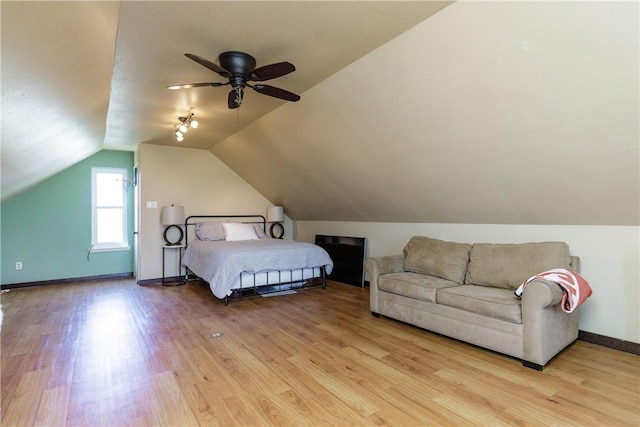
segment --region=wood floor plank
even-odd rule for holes
[[[0,421],[1,426],[95,426],[101,425],[134,426],[179,425],[184,426],[311,425],[315,426],[372,425],[585,425],[639,426],[640,422],[640,357],[579,341],[558,355],[542,373],[522,367],[520,361],[389,319],[370,316],[368,290],[329,281],[327,289],[315,288],[285,296],[235,301],[226,306],[213,296],[207,285],[196,281],[178,287],[138,286],[131,279],[15,289],[1,295],[6,318],[1,332]]]
[[[411,393],[425,397],[434,397],[440,395],[440,391],[434,388],[430,382],[424,381],[418,376],[399,371],[394,367],[385,362],[387,360],[380,360],[368,356],[353,349],[346,349],[342,352],[351,356],[353,360],[357,360],[358,364],[367,368],[375,377],[374,384],[378,384],[379,387],[386,388],[398,383],[402,384],[403,388],[409,390]]]
[[[37,417],[37,411],[51,374],[50,369],[43,369],[35,371],[30,371],[23,374],[14,395],[7,405],[2,404],[2,426],[25,426],[36,425]]]
[[[153,386],[152,391],[152,398],[151,402],[154,409],[153,413],[155,425],[171,426],[184,426],[197,425],[196,418],[187,403],[182,391],[174,377],[174,372],[167,371],[162,373],[154,375],[152,382]]]
[[[67,411],[69,395],[69,389],[66,385],[44,390],[38,408],[34,425],[45,427],[66,425]]]
[[[304,413],[310,412],[311,416],[305,424],[310,425],[361,425],[367,419],[350,409],[347,402],[335,398],[330,394],[326,390],[320,383],[315,381],[313,374],[299,369],[298,367],[293,365],[286,371],[290,374],[289,379],[292,386],[292,390],[281,395],[288,401],[294,395],[303,402]],[[315,418],[319,421],[316,423],[312,422]]]
[[[416,394],[411,392],[400,384],[398,384],[384,391],[384,395],[387,396],[388,401],[393,403],[399,408],[406,412],[410,413],[420,421],[418,425],[437,426],[453,426],[469,424],[467,420],[441,406],[433,405],[432,400],[436,395],[431,397],[420,394]]]
[[[334,396],[347,404],[351,410],[364,417],[366,417],[376,412],[377,408],[367,400],[347,386],[343,380],[336,379],[332,374],[318,365],[318,360],[311,360],[301,356],[295,356],[288,359],[288,360],[302,370],[311,374],[314,379],[314,381],[318,383]]]
[[[507,424],[500,422],[498,416],[500,412],[494,408],[487,405],[485,401],[481,402],[474,400],[463,399],[458,396],[447,394],[442,394],[432,399],[433,402],[465,419],[469,423],[476,425],[498,426],[500,425],[507,426]]]
[[[233,425],[237,425],[241,426],[246,425],[269,425],[269,420],[263,416],[261,411],[254,405],[250,404],[250,401],[254,399],[250,396],[248,400],[242,395],[222,399],[221,404],[226,406],[231,411],[233,420]]]
[[[209,397],[217,394],[218,389],[213,384],[207,383],[196,383],[185,389],[187,398],[197,419],[197,425],[233,425],[233,418],[231,414],[224,405],[220,405],[219,401],[223,398],[222,395],[217,395],[218,403],[216,404],[210,401]],[[228,393],[225,397],[229,397]]]

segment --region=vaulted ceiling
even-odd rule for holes
[[[2,198],[5,199],[101,149],[133,150],[142,142],[198,148],[208,148],[281,105],[285,101],[248,91],[241,110],[228,110],[227,102],[228,87],[169,91],[166,86],[180,83],[224,81],[221,77],[185,57],[184,53],[193,53],[215,62],[219,53],[230,50],[240,50],[254,55],[259,66],[287,60],[297,67],[297,72],[268,83],[296,93],[302,93],[354,61],[437,12],[451,2],[195,1],[98,1],[44,2],[2,1]],[[173,134],[178,118],[193,111],[203,128],[178,144]]]
[[[292,219],[349,221],[636,225],[640,224],[639,92],[638,2],[292,2],[2,2],[2,195],[4,199],[103,148],[133,151],[140,142],[208,149],[272,202],[283,204]],[[166,85],[221,80],[219,76],[183,56],[186,51],[216,61],[218,52],[241,49],[255,56],[259,66],[286,60],[296,65],[297,71],[268,83],[302,95],[301,102],[290,103],[248,91],[241,109],[226,108],[227,88],[200,88],[168,92]],[[172,137],[177,117],[193,111],[202,126],[179,143]]]

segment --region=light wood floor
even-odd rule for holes
[[[166,426],[212,425],[288,425],[292,426],[369,425],[534,425],[639,426],[640,361],[639,357],[581,341],[561,353],[542,373],[522,367],[519,361],[384,318],[373,318],[368,309],[368,290],[330,282],[325,292],[318,287],[292,295],[234,302],[225,308],[202,283],[192,282],[182,287],[138,286],[132,281],[83,283],[11,290],[0,297],[6,315],[1,334],[1,426],[161,425]]]

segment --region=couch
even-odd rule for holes
[[[527,284],[521,297],[516,297],[514,292],[524,281],[537,274],[553,268],[563,268],[579,271],[579,258],[570,255],[568,244],[561,242],[548,242],[515,244],[467,243],[452,242],[421,236],[413,236],[403,249],[403,254],[367,258],[366,268],[370,284],[370,310],[376,318],[381,315],[520,359],[524,365],[541,371],[549,360],[578,338],[577,310],[568,314],[561,309],[563,290],[558,284],[543,280],[535,280]]]

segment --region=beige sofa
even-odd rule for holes
[[[565,268],[575,271],[579,269],[579,258],[570,256],[568,245],[561,242],[528,243],[520,244],[456,243],[414,235],[406,245],[402,255],[367,258],[366,265],[370,286],[370,308],[374,316],[385,316],[476,345],[521,359],[525,366],[541,370],[548,361],[578,337],[577,310],[570,314],[562,311],[560,304],[563,292],[558,284],[537,279],[527,285],[521,298],[514,296],[514,290],[530,277],[552,268]]]

